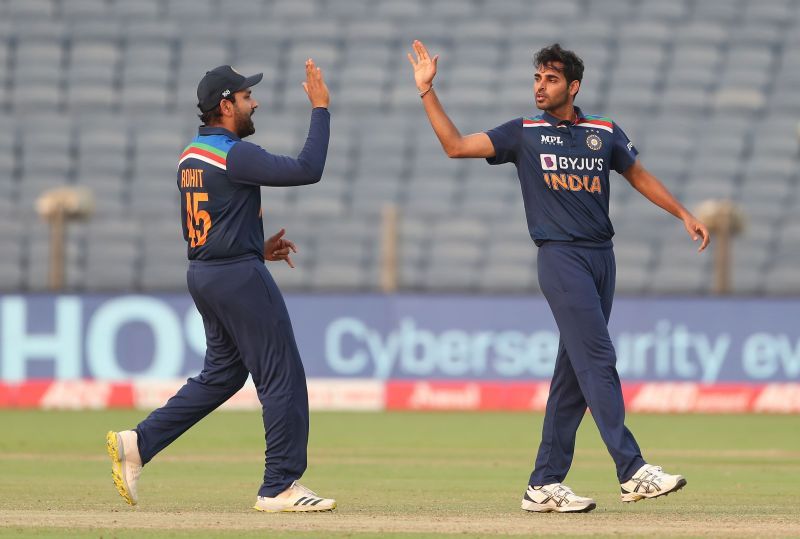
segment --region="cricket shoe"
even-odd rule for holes
[[[136,505],[138,500],[137,489],[137,484],[142,468],[142,464],[137,443],[137,432],[130,430],[118,432],[109,431],[106,436],[107,450],[112,462],[112,476],[115,487],[126,502],[131,505]]]
[[[521,507],[524,510],[534,512],[542,512],[579,513],[592,511],[596,506],[594,499],[578,496],[568,487],[559,483],[552,484],[543,486],[529,486],[522,500]]]
[[[316,512],[331,511],[336,508],[336,501],[333,499],[322,498],[306,487],[295,481],[287,490],[275,497],[266,497],[258,496],[254,508],[259,511],[266,512]]]
[[[642,499],[659,497],[679,490],[684,487],[687,483],[686,479],[680,475],[673,475],[665,473],[660,466],[645,464],[636,472],[630,480],[621,485],[621,498],[623,502],[636,502]]]

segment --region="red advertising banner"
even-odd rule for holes
[[[316,410],[377,411],[383,410],[440,411],[544,411],[550,386],[543,382],[414,381],[361,379],[308,379],[310,408]],[[757,384],[654,383],[622,384],[627,411],[637,413],[800,413],[800,384],[792,383]],[[36,380],[16,383],[0,382],[0,408],[83,409],[130,408],[151,409],[160,406],[183,384],[183,380],[110,382],[90,380]],[[249,384],[223,405],[222,409],[259,409],[260,405],[253,386]]]
[[[800,384],[726,384],[672,383],[655,382],[639,384],[623,384],[623,394],[628,412],[657,413],[745,413],[752,412],[775,413],[800,413]],[[386,408],[392,410],[514,410],[544,411],[549,389],[548,383],[458,382],[388,381],[386,389]]]

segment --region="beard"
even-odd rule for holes
[[[241,138],[244,138],[255,133],[255,129],[252,117],[252,111],[249,113],[241,112],[237,109],[234,117],[236,134]]]
[[[537,101],[536,105],[540,110],[549,111],[547,112],[557,109],[566,105],[569,99],[569,92],[565,92],[562,94],[554,96],[550,95],[548,101],[541,105]]]

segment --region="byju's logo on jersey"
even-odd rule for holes
[[[575,157],[563,156],[558,156],[555,154],[540,154],[541,167],[543,171],[555,171],[559,170],[572,172],[595,171],[602,172],[604,168],[604,158]]]
[[[541,166],[543,171],[553,171],[558,170],[557,159],[556,154],[540,154]]]
[[[563,142],[560,136],[554,135],[541,135],[541,144],[554,145],[563,146]]]
[[[601,139],[597,134],[591,133],[587,136],[586,141],[587,147],[592,150],[597,151],[601,149],[603,144]]]

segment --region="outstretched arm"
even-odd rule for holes
[[[228,176],[231,181],[253,185],[274,186],[296,186],[316,183],[321,179],[326,159],[330,135],[329,93],[321,71],[310,58],[306,62],[306,81],[302,84],[312,106],[311,121],[307,138],[304,146],[297,158],[273,154],[250,142],[242,141],[235,143],[227,153],[227,168]]]
[[[681,220],[691,238],[695,241],[702,239],[698,252],[703,251],[709,244],[710,236],[706,226],[692,215],[667,189],[655,176],[645,169],[638,159],[622,174],[632,186],[649,200]]]
[[[417,60],[409,53],[408,58],[414,70],[414,75],[417,87],[420,93],[426,113],[435,133],[448,157],[455,158],[477,157],[484,158],[496,156],[494,146],[486,133],[476,133],[463,137],[446,113],[433,88],[433,82],[437,69],[438,55],[431,58],[422,42],[415,40],[412,45]]]

